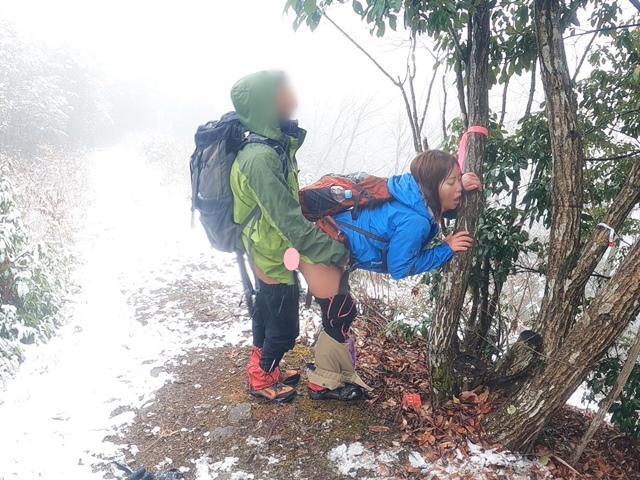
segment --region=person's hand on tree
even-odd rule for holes
[[[446,237],[444,241],[447,243],[453,252],[460,252],[465,251],[473,245],[473,239],[467,231],[460,231]]]
[[[473,191],[475,190],[482,191],[482,184],[478,176],[474,173],[466,173],[462,175],[462,185],[464,191]]]

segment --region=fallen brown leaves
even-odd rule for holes
[[[482,388],[467,392],[447,403],[442,410],[432,411],[429,399],[429,376],[426,359],[426,346],[421,339],[408,345],[401,337],[381,335],[380,330],[381,325],[369,322],[365,328],[360,328],[358,340],[366,344],[366,348],[359,349],[358,367],[363,377],[374,389],[374,396],[369,402],[382,408],[390,421],[400,425],[402,441],[430,447],[429,455],[439,455],[456,447],[465,450],[468,440],[480,443],[480,421],[491,409],[488,389]],[[422,402],[422,406],[402,407],[402,400],[408,394],[418,394]]]
[[[427,367],[425,342],[421,338],[409,344],[400,336],[386,335],[383,316],[378,313],[365,321],[360,321],[357,337],[359,347],[358,368],[365,381],[374,388],[373,396],[368,402],[382,410],[388,425],[398,425],[402,441],[419,445],[427,461],[432,462],[439,459],[446,461],[458,452],[464,457],[469,454],[468,441],[481,445],[485,448],[500,448],[482,437],[481,419],[493,408],[489,390],[483,387],[463,393],[458,397],[447,403],[442,410],[432,411],[429,399],[429,373]],[[587,428],[589,419],[582,411],[567,407],[558,414],[549,428],[542,433],[532,451],[533,457],[538,457],[555,478],[568,479],[576,478],[595,479],[640,479],[640,446],[635,442],[621,435],[610,425],[602,426],[576,468],[568,465],[564,459],[569,458],[572,449]],[[403,406],[403,399],[408,394],[419,394],[423,406]],[[411,478],[411,467],[407,466],[407,475]]]
[[[640,479],[640,446],[638,440],[633,440],[623,435],[610,424],[603,424],[596,434],[578,463],[574,467],[577,474],[565,466],[565,459],[569,458],[575,446],[581,439],[589,425],[591,415],[572,407],[566,407],[554,417],[548,428],[540,435],[539,442],[532,451],[545,460],[546,465],[552,473],[560,478],[613,479]]]

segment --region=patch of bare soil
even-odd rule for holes
[[[254,399],[247,392],[245,368],[249,353],[249,348],[224,348],[195,353],[183,359],[180,365],[170,369],[176,380],[157,391],[157,400],[151,405],[137,412],[134,422],[121,438],[109,438],[115,443],[136,445],[126,462],[135,467],[144,467],[152,471],[162,468],[188,467],[190,471],[184,474],[186,479],[195,479],[194,460],[205,457],[209,463],[220,462],[229,457],[239,458],[233,468],[261,478],[283,479],[294,478],[313,478],[336,479],[345,478],[328,463],[327,452],[332,448],[346,441],[358,440],[372,448],[391,446],[397,435],[389,435],[389,427],[378,424],[381,420],[368,403],[313,402],[307,397],[303,381],[298,388],[299,394],[295,401],[288,405],[274,405]],[[288,367],[301,369],[311,354],[306,347],[298,346],[284,359]],[[380,465],[385,475],[389,473],[384,465]]]

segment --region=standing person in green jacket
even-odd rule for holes
[[[247,223],[242,233],[242,240],[257,278],[257,291],[254,311],[252,317],[253,345],[248,372],[251,394],[277,402],[292,401],[297,392],[292,388],[300,379],[298,372],[291,370],[279,370],[279,364],[285,352],[293,348],[299,332],[299,288],[296,276],[284,266],[284,253],[289,248],[294,247],[306,263],[342,266],[348,261],[349,253],[345,246],[331,239],[303,217],[298,198],[298,168],[295,156],[307,133],[292,118],[297,102],[284,73],[263,71],[244,77],[233,86],[231,96],[237,114],[247,130],[275,142],[275,147],[261,143],[250,143],[240,151],[232,168],[230,181],[234,197],[234,221],[242,225],[253,212],[257,212]]]

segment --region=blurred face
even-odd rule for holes
[[[438,192],[441,206],[443,211],[453,210],[457,208],[460,202],[462,191],[461,173],[458,165],[455,165],[446,179],[440,184]]]
[[[276,105],[279,118],[285,120],[291,119],[298,105],[297,102],[296,97],[290,84],[285,81],[279,88],[276,99]]]

